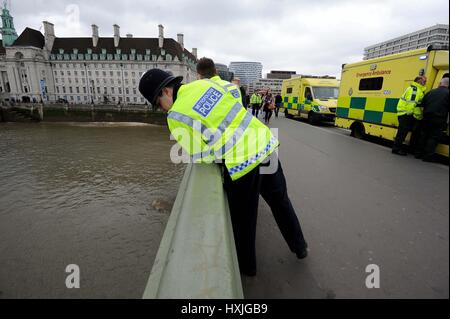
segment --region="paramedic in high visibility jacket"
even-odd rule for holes
[[[403,143],[408,133],[412,132],[410,143],[411,146],[415,146],[418,133],[417,131],[418,127],[418,121],[422,120],[422,109],[420,105],[425,93],[426,77],[422,76],[418,76],[405,91],[399,100],[397,107],[397,114],[399,123],[396,137],[395,138],[392,153],[399,155],[406,156],[407,154],[403,147]]]
[[[259,109],[261,108],[262,100],[261,96],[255,91],[252,95],[250,99],[250,104],[252,108],[252,115],[258,117]]]
[[[182,77],[175,77],[159,69],[148,70],[142,77],[139,86],[140,93],[151,103],[159,107],[168,113],[168,127],[177,141],[196,163],[202,162],[211,163],[221,161],[224,169],[224,187],[227,194],[240,269],[243,274],[250,276],[256,275],[256,259],[255,242],[258,202],[260,193],[271,208],[281,232],[291,251],[301,259],[307,257],[307,246],[298,219],[287,194],[286,182],[280,163],[265,163],[276,150],[279,144],[277,139],[268,128],[243,108],[240,94],[234,91],[237,87],[229,82],[210,79],[203,79],[182,85]],[[277,168],[264,176],[264,165],[273,165]]]

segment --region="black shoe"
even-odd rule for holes
[[[407,156],[407,153],[405,151],[401,150],[392,150],[392,153],[398,155],[403,156]]]
[[[300,251],[296,253],[297,258],[299,259],[303,259],[307,257],[308,255],[308,249],[307,251],[308,246],[305,242],[305,245]]]
[[[256,276],[256,270],[254,269],[250,270],[241,270],[241,273],[246,276],[248,277],[252,277]]]
[[[422,159],[423,157],[424,156],[420,154],[416,154],[415,157],[417,159]]]
[[[307,249],[306,248],[301,251],[297,253],[296,254],[297,258],[299,259],[303,259],[307,257],[308,255]]]

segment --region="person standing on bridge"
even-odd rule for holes
[[[279,110],[282,104],[282,96],[278,93],[275,98],[275,106],[276,106],[275,111],[275,115],[278,119]]]
[[[247,95],[246,90],[244,86],[241,86],[239,87],[242,99],[243,105],[243,106],[246,110],[248,106],[246,98]]]
[[[418,149],[416,154],[416,158],[423,158],[423,161],[434,161],[433,157],[437,146],[442,135],[447,126],[449,111],[449,78],[447,76],[441,80],[438,88],[432,90],[424,96],[422,103],[423,109],[423,119],[422,130]]]
[[[274,99],[268,88],[264,97],[263,104],[264,105],[263,109],[265,114],[264,118],[265,122],[265,124],[269,124],[273,111],[274,108],[275,110],[275,104]]]
[[[255,248],[256,228],[259,195],[261,194],[270,207],[282,234],[290,249],[300,259],[307,257],[307,246],[296,214],[287,193],[286,181],[280,162],[272,157],[279,145],[279,141],[268,128],[244,109],[238,87],[215,76],[199,80],[182,85],[182,77],[175,77],[160,69],[153,69],[146,72],[142,77],[139,84],[139,91],[151,103],[168,113],[168,126],[176,140],[189,155],[194,162],[220,162],[224,170],[224,188],[227,194],[237,253],[240,269],[243,274],[250,276],[256,275],[256,252]],[[273,163],[276,169],[267,174]]]
[[[259,109],[261,105],[262,101],[262,100],[258,93],[255,91],[252,95],[250,99],[250,103],[252,110],[252,116],[253,114],[256,118],[258,115]]]
[[[403,147],[403,143],[408,133],[412,131],[410,142],[410,146],[415,147],[417,143],[417,135],[418,123],[422,118],[422,111],[420,104],[424,96],[426,81],[426,76],[418,76],[404,92],[397,105],[397,113],[399,125],[392,149],[392,153],[397,155],[406,156],[407,154]]]

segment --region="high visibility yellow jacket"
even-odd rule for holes
[[[251,97],[250,102],[250,104],[260,104],[262,101],[261,102],[261,98],[258,94],[254,93]]]
[[[408,115],[413,115],[416,119],[420,120],[423,118],[422,114],[422,110],[420,104],[425,94],[426,88],[420,84],[416,82],[412,82],[410,86],[406,89],[399,101],[397,105],[397,116]]]
[[[241,98],[242,100],[242,96],[240,88],[236,85],[227,81],[221,79],[220,76],[217,75],[213,77],[210,80],[215,82],[224,87],[227,88],[230,93],[236,98]],[[209,80],[207,79],[206,79],[207,81]]]
[[[217,78],[199,80],[181,86],[177,94],[177,99],[168,113],[168,125],[172,135],[182,147],[191,157],[194,162],[202,162],[223,161],[232,179],[237,180],[255,168],[263,161],[278,147],[279,143],[277,139],[267,127],[245,110],[242,104],[240,93],[235,85]]]

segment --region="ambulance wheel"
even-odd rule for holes
[[[308,120],[309,124],[314,125],[316,125],[318,123],[318,119],[315,113],[313,112],[309,112],[308,115]]]
[[[292,115],[288,113],[288,111],[286,108],[284,113],[286,118],[291,119],[292,117]]]
[[[351,136],[356,138],[359,139],[364,139],[366,134],[365,133],[365,129],[363,124],[359,122],[355,122],[351,125],[350,130],[351,128]]]

